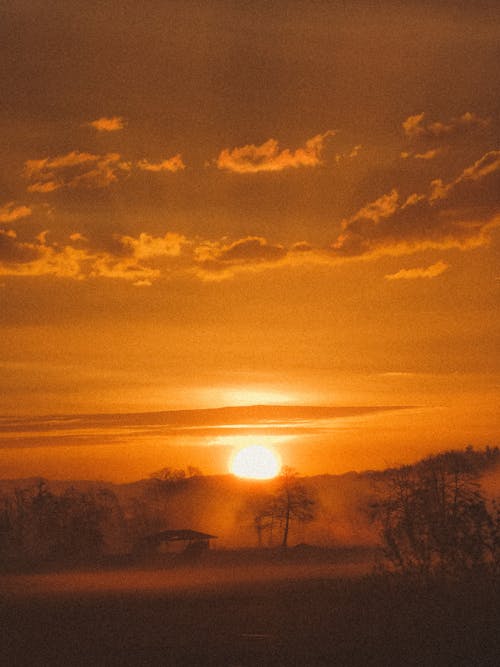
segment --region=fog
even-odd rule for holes
[[[74,571],[38,574],[5,575],[0,577],[0,586],[4,597],[29,597],[58,595],[85,596],[95,594],[166,594],[180,592],[219,592],[239,586],[257,585],[275,582],[296,582],[301,580],[332,579],[343,577],[355,577],[369,572],[372,566],[369,560],[364,562],[350,563],[278,563],[274,564],[258,563],[231,566],[206,564],[193,567],[177,567],[173,569],[123,569],[91,571]]]

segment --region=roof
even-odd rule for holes
[[[152,543],[158,543],[172,541],[188,541],[217,539],[217,536],[188,529],[182,529],[180,530],[166,530],[153,534],[149,535],[144,538],[144,541]]]

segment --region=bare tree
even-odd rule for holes
[[[73,559],[92,558],[100,554],[104,547],[105,534],[112,516],[119,516],[119,505],[116,497],[112,491],[106,489],[84,492],[70,487],[60,494],[53,493],[45,480],[41,479],[28,488],[15,488],[11,497],[3,496],[0,502],[0,551],[5,558],[21,558],[30,561],[38,561],[46,559]]]
[[[380,524],[385,556],[395,569],[402,571],[411,571],[426,576],[433,572],[454,574],[482,566],[498,566],[498,513],[490,512],[487,502],[480,490],[476,473],[464,456],[447,453],[426,459],[415,465],[388,471],[384,477],[378,500],[373,506],[374,516]]]
[[[267,534],[269,546],[272,544],[273,530],[276,518],[275,505],[275,500],[273,495],[269,494],[252,495],[243,511],[244,515],[248,516],[249,513],[252,518],[252,525],[256,532],[258,547],[262,547],[264,542],[264,535]]]
[[[259,545],[262,545],[262,532],[267,531],[271,534],[275,527],[279,527],[282,531],[281,546],[287,548],[289,533],[291,524],[297,522],[303,523],[312,521],[315,515],[315,501],[300,480],[298,473],[290,467],[284,466],[276,481],[274,492],[261,498],[254,505],[254,525],[258,535]]]
[[[186,471],[182,468],[177,469],[175,468],[165,467],[157,471],[150,474],[151,479],[164,484],[175,484],[196,477],[201,477],[202,473],[201,470],[194,466],[188,465]]]

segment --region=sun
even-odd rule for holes
[[[231,457],[229,464],[229,468],[232,473],[239,477],[255,479],[270,479],[274,477],[279,473],[281,466],[281,460],[278,454],[271,449],[260,445],[252,445],[239,450]]]

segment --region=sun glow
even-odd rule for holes
[[[252,445],[239,450],[232,456],[229,464],[229,468],[232,473],[239,477],[255,479],[270,479],[274,477],[279,473],[281,466],[281,460],[279,456],[276,452],[269,448],[257,445]]]
[[[284,388],[275,388],[257,384],[250,386],[222,386],[216,387],[210,386],[205,389],[201,390],[201,400],[209,406],[238,406],[261,405],[285,405],[302,401],[296,391],[288,391]]]

